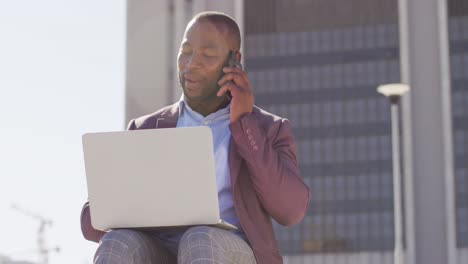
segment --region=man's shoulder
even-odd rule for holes
[[[289,135],[287,136],[293,135],[292,128],[290,123],[288,119],[271,113],[267,111],[256,106],[254,106],[253,113],[252,117],[256,119],[258,126],[266,133],[267,137],[274,139],[281,135],[282,136]]]
[[[155,128],[156,126],[157,120],[165,116],[169,113],[172,113],[176,107],[177,107],[178,103],[174,103],[176,104],[166,106],[154,112],[134,119],[134,120],[130,121],[129,128],[134,122],[134,129],[142,129]]]
[[[284,118],[269,112],[259,107],[254,105],[253,112],[254,113],[256,118],[260,119],[260,121],[264,122],[269,124],[277,122],[280,122],[285,119]]]

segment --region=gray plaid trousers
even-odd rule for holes
[[[158,239],[144,232],[128,229],[121,229],[113,230],[107,233],[102,237],[98,248],[94,257],[94,264],[173,264],[177,263],[182,264],[196,264],[213,263],[232,264],[236,263],[243,264],[256,264],[253,252],[249,245],[240,237],[228,231],[216,227],[200,226],[196,226],[185,231],[178,245],[177,254],[172,253],[164,241]]]

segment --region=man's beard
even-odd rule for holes
[[[193,101],[202,101],[216,99],[218,98],[217,93],[221,88],[221,87],[222,86],[218,85],[218,81],[224,76],[224,74],[221,70],[217,78],[213,81],[209,81],[208,83],[204,84],[202,88],[200,88],[201,92],[200,96],[194,98],[192,97],[188,97],[188,99],[190,99]],[[179,74],[179,85],[183,92],[185,97],[187,98],[186,92],[185,81],[185,80],[182,75],[183,74]]]

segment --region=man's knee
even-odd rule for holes
[[[204,226],[198,226],[191,228],[184,233],[180,242],[178,255],[179,259],[179,263],[211,263],[215,261],[222,263],[255,263],[255,258],[252,250],[244,240],[236,235],[228,231],[214,227]]]
[[[149,258],[151,247],[150,243],[151,243],[150,239],[142,233],[138,231],[127,229],[116,229],[108,232],[102,237],[94,258],[95,263],[134,263],[134,259],[135,257],[144,259]]]
[[[130,251],[138,247],[145,240],[143,236],[145,236],[141,232],[129,229],[116,229],[108,232],[102,237],[100,241],[100,245],[109,244],[113,244],[111,245],[117,244],[123,246],[125,249]]]
[[[205,226],[197,226],[189,228],[187,231],[184,232],[184,233],[181,240],[194,239],[210,239],[210,236],[214,231],[213,227]]]

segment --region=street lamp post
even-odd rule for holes
[[[400,145],[399,134],[399,114],[398,103],[402,95],[409,91],[409,86],[405,84],[387,84],[385,85],[380,85],[377,89],[377,91],[387,97],[391,104],[392,139],[392,149],[393,171],[393,184],[394,206],[394,223],[395,237],[394,260],[394,264],[403,264],[403,258],[402,254],[403,248],[403,231],[402,208],[402,199],[400,167]]]

